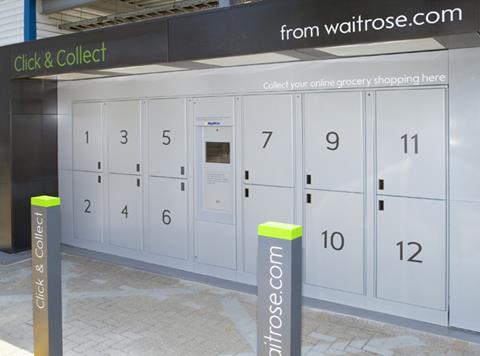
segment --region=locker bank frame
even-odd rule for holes
[[[348,291],[325,276],[331,266],[312,275],[309,263],[317,258],[308,247],[308,225],[304,244],[305,296],[447,326],[480,332],[480,309],[476,304],[480,291],[475,279],[480,266],[475,251],[480,247],[475,236],[480,210],[480,190],[475,187],[477,136],[478,88],[480,72],[476,65],[480,56],[480,4],[473,0],[451,1],[363,1],[345,0],[341,7],[334,1],[294,1],[272,0],[254,4],[121,26],[9,46],[0,48],[1,72],[0,123],[0,248],[8,253],[29,249],[28,197],[39,194],[59,194],[64,198],[63,239],[65,244],[140,260],[251,285],[255,284],[254,272],[246,270],[244,221],[248,210],[246,201],[262,189],[276,191],[263,197],[262,202],[281,196],[280,189],[291,189],[293,223],[305,224],[311,205],[320,200],[333,207],[332,220],[345,212],[341,204],[329,204],[329,194],[362,194],[361,201],[345,203],[361,206],[361,216],[348,217],[361,220],[362,254],[360,261],[363,281],[355,277],[356,264],[345,265],[343,273],[358,283],[357,289]],[[150,173],[148,150],[150,141],[139,143],[139,162],[130,173],[109,168],[109,138],[102,145],[101,165],[91,170],[98,181],[109,185],[101,195],[106,208],[116,194],[107,191],[121,174],[142,190],[143,201],[137,207],[147,213],[157,209],[149,192],[153,179],[168,179],[184,193],[188,210],[184,220],[187,238],[183,260],[145,251],[151,244],[143,235],[139,246],[120,246],[111,239],[111,211],[105,211],[103,237],[100,243],[76,239],[74,229],[75,184],[72,147],[75,106],[98,105],[102,124],[108,137],[110,107],[119,116],[134,101],[141,121],[138,135],[147,138],[151,103],[164,101],[181,102],[185,123],[185,164],[177,177]],[[444,186],[442,197],[425,193],[383,192],[393,180],[414,187],[407,177],[391,171],[388,178],[378,176],[379,144],[377,111],[384,95],[386,112],[396,103],[403,103],[394,110],[408,109],[410,103],[402,99],[415,89],[420,94],[411,96],[420,109],[431,93],[441,103]],[[413,295],[379,285],[407,281],[413,276],[396,281],[389,273],[378,279],[379,264],[388,265],[390,256],[378,259],[378,216],[372,212],[389,209],[391,199],[416,199],[428,203],[442,201],[444,241],[432,245],[433,257],[443,254],[441,277],[415,281],[422,291]],[[356,154],[362,162],[360,190],[344,185],[339,188],[311,185],[319,178],[307,170],[305,141],[310,131],[305,129],[309,98],[326,106],[353,101],[346,108],[359,104],[360,145],[345,154]],[[245,156],[255,157],[256,152],[247,152],[243,134],[250,129],[244,125],[251,106],[265,104],[280,117],[284,112],[290,112],[291,138],[290,172],[277,170],[272,181],[255,180],[255,169],[246,169]],[[206,135],[225,135],[210,142],[231,142],[228,155],[236,163],[220,176],[216,165],[214,175],[203,176],[215,183],[232,180],[231,212],[218,214],[198,213],[206,203],[198,203],[203,180],[198,179],[205,145],[196,146]],[[102,70],[161,63],[186,70],[169,73],[75,82],[58,82],[48,76],[74,72],[98,74]],[[335,50],[336,46],[378,43],[416,43],[415,53],[366,57],[353,51],[344,56]],[[268,64],[216,69],[208,60],[266,53]],[[341,24],[360,17],[383,20],[384,27],[327,33],[325,24]],[[416,253],[429,251],[413,239],[398,242],[403,262],[425,266]],[[325,228],[324,242],[312,246],[339,251],[345,246],[344,235],[333,227]],[[406,132],[403,141],[405,152],[419,149],[415,132]],[[323,134],[330,149],[345,139],[333,129]],[[436,210],[428,204],[422,207],[401,206],[404,215]],[[426,169],[420,178],[427,188],[438,175],[438,171]],[[427,290],[436,288],[443,291],[442,300],[431,306]],[[461,18],[440,21],[446,9],[461,9]],[[222,252],[223,234],[233,236],[234,251]],[[364,85],[380,76],[404,81]],[[427,18],[409,26],[398,19],[414,19],[420,13]],[[272,137],[267,128],[254,125],[263,139]],[[204,239],[204,247],[195,246],[194,231]],[[282,103],[272,99],[288,96],[289,105],[282,110]],[[415,225],[420,238],[431,233]],[[363,86],[352,81],[337,82],[338,78],[362,80]],[[275,170],[261,161],[256,169]],[[141,225],[154,224],[141,215]],[[258,155],[268,164],[273,157]],[[407,257],[406,247],[417,248]],[[290,181],[284,184],[281,178],[290,174]],[[170,212],[156,219],[171,219]],[[319,74],[323,81],[311,80]],[[293,83],[299,83],[297,88],[287,88]],[[202,260],[202,254],[215,260]],[[397,276],[410,270],[397,270]],[[121,164],[121,152],[116,159]],[[389,221],[398,223],[395,216]]]

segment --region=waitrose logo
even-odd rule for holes
[[[33,54],[20,54],[14,58],[13,69],[18,73],[30,71],[34,71],[57,68],[62,68],[93,63],[105,63],[107,58],[107,47],[103,41],[99,46],[93,47],[85,47],[81,45],[78,45],[70,49],[61,49],[54,51],[47,51],[43,53],[34,52]]]

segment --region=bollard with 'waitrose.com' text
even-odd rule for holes
[[[60,214],[60,198],[45,196],[31,197],[32,253],[32,285],[34,344],[34,356],[59,356],[63,355],[62,344],[62,306],[61,287]]]
[[[301,356],[302,297],[302,226],[272,222],[268,222],[258,226],[259,243],[258,248],[258,258],[257,283],[258,287],[257,310],[257,356]]]

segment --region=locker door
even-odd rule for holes
[[[305,236],[306,240],[306,282],[315,285],[360,294],[364,293],[364,248],[363,195],[355,193],[325,192],[316,191],[307,191],[306,218]]]
[[[188,259],[187,240],[187,200],[186,183],[184,180],[161,178],[150,178],[150,202],[149,207],[150,240],[151,252],[162,255],[183,259]]]
[[[103,241],[103,176],[99,174],[88,172],[73,172],[74,207],[74,235],[77,239],[101,242]]]
[[[134,176],[111,174],[109,176],[109,207],[110,229],[110,244],[130,249],[139,250],[143,248],[143,224],[142,197],[141,178]]]
[[[446,296],[446,203],[442,201],[395,197],[381,197],[379,203],[383,202],[383,207],[377,213],[377,292],[379,298],[440,310],[445,310]]]
[[[377,115],[377,166],[380,194],[429,198],[445,199],[446,193],[446,163],[445,130],[445,91],[441,89],[420,89],[416,90],[395,90],[379,92],[376,99]]]
[[[108,129],[108,147],[109,169],[110,173],[137,174],[141,172],[141,105],[140,101],[126,101],[122,102],[115,102],[107,103],[105,107]]]
[[[363,94],[359,92],[338,92],[336,93],[321,93],[305,95],[304,113],[305,117],[304,127],[306,184],[308,188],[342,191],[363,192],[363,154],[364,150],[363,139]]]
[[[103,170],[103,134],[102,111],[102,103],[78,103],[73,105],[73,166],[74,170],[80,170],[97,172]]]
[[[288,188],[261,186],[244,186],[243,217],[243,223],[245,271],[249,273],[256,274],[257,268],[258,225],[267,221],[276,221],[294,224],[294,188]]]
[[[161,100],[153,100],[148,103],[149,147],[150,174],[156,176],[186,178],[186,107],[184,99],[163,99]]]
[[[293,135],[293,97],[289,95],[264,95],[244,97],[244,119],[243,144],[245,179],[246,183],[293,187]]]

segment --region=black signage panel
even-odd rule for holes
[[[286,50],[372,42],[432,37],[449,34],[475,33],[479,27],[479,13],[480,5],[477,0],[377,0],[373,1],[345,0],[267,0],[253,5],[219,11],[173,18],[169,22],[170,61],[199,59]]]
[[[168,62],[168,34],[166,21],[150,21],[139,24],[132,24],[45,39],[12,46],[11,51],[11,76],[16,78],[90,70],[94,70],[133,65],[140,65],[164,62]]]

